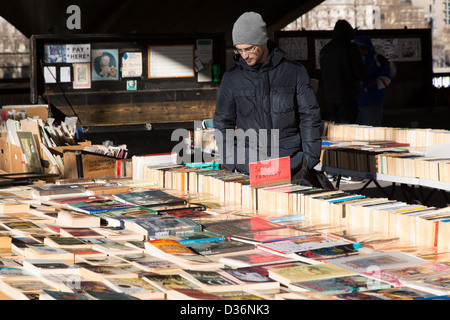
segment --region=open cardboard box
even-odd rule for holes
[[[95,154],[72,150],[66,150],[64,153],[65,177],[66,179],[89,178],[112,177],[116,175],[116,158],[106,156],[98,154]]]
[[[5,133],[0,136],[0,155],[1,153],[0,162],[0,170],[4,171],[8,173],[27,173],[27,168],[23,158],[23,155],[21,147],[12,144],[7,141],[7,137]]]

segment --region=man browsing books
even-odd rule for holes
[[[320,110],[306,70],[301,64],[287,59],[284,52],[272,41],[268,39],[265,23],[260,14],[253,12],[246,12],[238,18],[234,25],[232,33],[235,54],[233,59],[235,66],[224,74],[221,84],[214,117],[215,136],[222,164],[230,171],[249,172],[249,163],[275,158],[290,157],[292,181],[305,175],[305,171],[313,168],[319,161],[321,149],[320,118]]]

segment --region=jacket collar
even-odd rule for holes
[[[252,67],[247,64],[244,59],[241,58],[240,54],[235,54],[233,58],[234,64],[239,68],[244,70],[256,72],[261,71],[267,71],[272,69],[279,65],[284,58],[285,54],[283,50],[276,45],[272,40],[269,40],[267,45],[269,50],[269,55],[266,61],[262,64],[256,65]]]

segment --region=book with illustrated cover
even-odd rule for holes
[[[74,301],[91,300],[86,294],[80,293],[66,292],[54,290],[43,290],[43,291],[39,296],[39,300],[57,300],[70,301]]]
[[[32,195],[39,196],[49,196],[62,195],[81,194],[86,192],[84,185],[80,184],[74,184],[60,185],[48,183],[49,184],[35,185],[31,187]]]
[[[374,252],[374,250],[367,248],[363,246],[359,243],[350,243],[346,244],[328,247],[316,249],[312,249],[305,251],[300,252],[296,252],[295,254],[302,257],[319,261],[324,262],[328,259],[333,259],[346,257],[354,255],[365,254]]]
[[[92,228],[83,228],[85,227],[71,228],[61,227],[60,230],[60,236],[63,237],[86,238],[84,237],[103,237],[100,233],[96,231]]]
[[[208,292],[204,292],[206,291],[198,289],[180,288],[173,288],[167,291],[166,292],[166,296],[168,300],[220,300],[224,300],[222,297],[214,293]]]
[[[91,214],[109,211],[128,208],[134,206],[134,205],[121,202],[114,199],[103,199],[99,200],[89,201],[74,202],[68,203],[65,205],[74,210],[86,213]]]
[[[35,276],[27,270],[20,266],[1,266],[0,269],[0,279],[17,279],[32,278]]]
[[[272,242],[257,244],[256,247],[261,250],[267,252],[284,256],[289,257],[293,259],[297,259],[304,260],[312,264],[319,262],[313,260],[308,257],[300,255],[297,253],[315,249],[319,249],[333,247],[341,245],[348,245],[349,241],[339,238],[322,234],[324,235],[317,235],[305,236],[300,238],[289,240]]]
[[[121,242],[105,238],[82,238],[81,240],[87,243],[92,244],[92,249],[96,250],[109,255],[119,255],[135,253],[142,253],[142,249],[138,248],[134,248],[125,244]]]
[[[125,208],[109,211],[101,212],[97,213],[93,213],[94,216],[98,217],[104,221],[108,227],[124,227],[125,220],[131,220],[140,218],[147,217],[147,215],[155,215],[159,213],[152,209],[140,206],[133,206]]]
[[[93,228],[93,231],[100,235],[99,237],[104,237],[110,240],[123,241],[140,241],[144,240],[144,239],[143,235],[121,227],[101,227],[99,228]]]
[[[149,282],[141,278],[133,277],[135,278],[110,278],[105,280],[105,283],[117,291],[134,297],[140,299],[164,299],[166,294],[154,286]]]
[[[239,252],[221,257],[220,257],[219,261],[228,266],[236,268],[243,267],[247,267],[264,265],[276,263],[293,261],[293,259],[270,253],[258,250],[254,250],[251,252],[243,253]]]
[[[63,248],[63,249],[72,248],[77,248],[75,249],[84,248],[89,248],[92,246],[75,237],[69,236],[68,237],[57,235],[51,235],[44,238],[44,244],[50,247]]]
[[[115,199],[122,202],[139,206],[149,207],[167,205],[180,205],[188,203],[185,199],[172,195],[164,191],[158,189],[152,190],[137,191],[126,193],[121,193],[113,195]]]
[[[230,276],[232,280],[242,285],[243,290],[260,290],[280,288],[279,282],[275,281],[268,277],[268,272],[261,268],[255,267],[248,267],[246,268],[223,268],[222,270]]]
[[[359,275],[350,275],[348,276],[343,276],[326,279],[314,280],[299,282],[292,282],[289,287],[293,290],[300,290],[311,291],[323,294],[330,295],[341,293],[349,292],[353,293],[358,292],[386,289],[393,287],[389,284],[382,281],[375,281],[372,279]]]
[[[131,300],[133,301],[140,300],[140,299],[124,293],[113,291],[107,292],[103,292],[91,291],[86,293],[87,296],[94,300],[99,300],[112,301],[116,300],[121,301]]]
[[[237,291],[242,289],[242,285],[234,281],[225,275],[223,271],[219,270],[215,271],[196,271],[188,270],[180,275],[184,277],[198,286],[198,287],[207,292]]]
[[[32,279],[21,279],[23,280],[15,279],[3,279],[0,282],[0,291],[15,300],[33,300],[38,299],[40,293],[41,293],[45,290],[53,290],[57,289],[38,278]]]
[[[212,261],[206,257],[199,254],[187,247],[174,240],[150,240],[145,242],[145,246],[147,253],[153,256],[167,260],[179,265],[183,268],[189,270],[215,270],[224,266],[222,263]]]
[[[195,231],[176,235],[160,236],[152,236],[151,239],[170,239],[175,240],[184,245],[189,246],[190,244],[206,242],[215,242],[224,241],[225,237],[216,234],[208,231]]]
[[[301,282],[315,280],[327,279],[331,278],[344,276],[355,275],[355,273],[341,267],[328,263],[324,263],[320,264],[289,267],[283,268],[269,269],[269,277],[279,282],[284,285],[289,287],[291,283],[297,282]]]
[[[83,278],[89,280],[98,281],[102,281],[106,279],[115,278],[117,279],[122,278],[138,278],[137,273],[132,272],[137,270],[135,266],[133,270],[122,269],[123,266],[108,265],[100,266],[96,266],[86,263],[81,262],[75,265],[79,268],[79,275]]]
[[[29,246],[44,246],[43,242],[39,241],[35,238],[31,236],[26,236],[22,237],[12,237],[11,240],[11,251],[16,254],[21,255],[25,254],[24,253],[24,249]]]
[[[225,236],[229,236],[256,231],[268,230],[270,229],[285,228],[278,224],[274,223],[262,218],[256,217],[249,217],[251,218],[246,218],[230,220],[217,222],[209,223],[204,224],[204,229]]]
[[[51,199],[49,202],[51,203],[60,204],[65,204],[73,202],[91,201],[107,199],[108,197],[100,195],[85,195],[87,196],[75,197],[68,197]]]
[[[88,280],[83,279],[80,281],[78,281],[72,290],[77,293],[84,293],[88,294],[93,293],[117,293],[116,291],[102,281]]]
[[[129,220],[125,220],[124,227],[137,233],[144,235],[148,239],[169,236],[183,236],[202,231],[202,225],[199,224],[188,218],[168,216],[150,216],[152,217]]]
[[[378,252],[367,254],[334,259],[329,260],[329,264],[333,264],[341,267],[356,273],[370,272],[374,267],[378,270],[418,265],[426,262],[426,261],[415,256],[399,251],[392,251],[390,252]]]
[[[190,281],[185,277],[184,277],[179,274],[167,274],[167,275],[148,273],[142,275],[142,279],[146,280],[153,285],[158,289],[164,292],[166,292],[172,289],[201,289],[197,285]]]
[[[24,257],[31,259],[42,259],[57,260],[61,260],[64,262],[74,261],[74,254],[64,249],[55,247],[41,246],[35,246],[31,245],[24,248]]]
[[[75,266],[69,264],[59,260],[35,259],[23,259],[23,266],[25,270],[37,276],[42,276],[48,274],[71,274],[76,275],[79,269]]]
[[[170,215],[177,216],[189,217],[193,216],[194,217],[207,215],[208,213],[205,212],[206,206],[202,204],[193,203],[189,203],[184,205],[164,206],[157,206],[151,208],[164,216],[164,214]]]
[[[415,280],[402,280],[403,285],[419,290],[431,293],[435,295],[450,295],[450,274],[445,273],[443,274],[431,275],[414,279]]]
[[[222,241],[206,242],[187,243],[186,246],[198,253],[202,255],[217,255],[227,253],[245,251],[255,249],[255,246],[252,244],[250,244],[225,238],[226,239]]]
[[[125,260],[143,270],[147,272],[151,272],[159,274],[173,274],[181,272],[182,268],[178,265],[174,263],[164,259],[158,258],[147,254],[143,254],[136,257],[124,257],[124,261]]]
[[[375,300],[379,301],[386,300],[417,300],[431,298],[437,296],[431,293],[404,286],[402,287],[396,287],[392,288],[369,291],[358,292],[340,293],[334,295],[337,299],[344,300]]]
[[[254,244],[272,242],[288,240],[306,237],[311,235],[311,233],[287,227],[279,227],[281,228],[258,231],[255,231],[232,235],[230,238],[239,241],[246,242]]]
[[[362,272],[363,275],[388,282],[397,287],[403,286],[403,282],[413,281],[417,279],[421,279],[432,276],[437,276],[446,274],[450,273],[450,266],[439,264],[431,263],[427,263],[416,265],[397,268],[371,270],[367,272]]]

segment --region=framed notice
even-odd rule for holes
[[[122,55],[122,78],[126,78],[141,77],[142,75],[143,67],[142,56],[142,52],[127,52]]]
[[[91,85],[90,63],[82,63],[78,64],[74,64],[73,67],[73,76],[74,74],[73,87],[75,89],[88,89],[92,86]]]
[[[148,54],[148,72],[149,78],[172,78],[195,77],[194,60],[194,45],[174,45],[172,46],[150,46]]]
[[[418,61],[422,60],[421,53],[421,45],[420,38],[404,38],[398,40],[399,46],[399,61]]]

